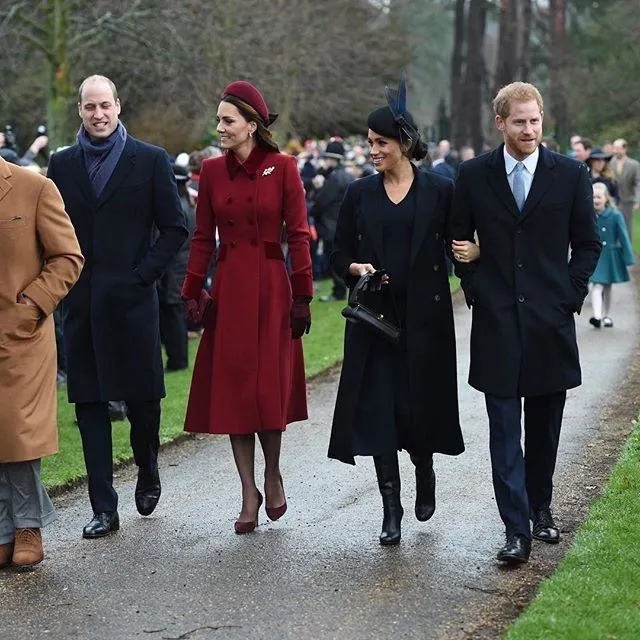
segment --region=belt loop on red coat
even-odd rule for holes
[[[280,243],[269,241],[263,241],[265,258],[270,259],[280,260],[284,261],[285,257]],[[221,262],[226,259],[229,249],[229,243],[221,243],[218,248],[217,253],[217,262]],[[236,246],[237,242],[235,240],[231,246]]]

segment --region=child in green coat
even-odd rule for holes
[[[612,283],[626,282],[630,279],[627,267],[634,263],[634,255],[631,243],[623,215],[615,208],[606,185],[602,183],[594,183],[593,188],[593,195],[598,227],[602,244],[602,251],[595,270],[590,279],[592,284],[591,299],[593,310],[593,316],[589,321],[595,328],[606,327],[613,327],[613,321],[609,315],[611,303],[611,287]]]

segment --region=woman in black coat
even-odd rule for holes
[[[415,466],[416,484],[415,515],[420,522],[430,519],[435,509],[434,452],[456,455],[464,450],[458,412],[455,339],[452,305],[445,262],[445,247],[451,246],[448,230],[454,182],[431,172],[418,172],[410,159],[421,159],[427,154],[411,115],[395,102],[389,101],[394,108],[384,107],[370,113],[368,139],[376,174],[350,184],[340,210],[335,239],[335,247],[329,261],[352,289],[362,275],[385,269],[381,293],[369,293],[370,304],[402,328],[399,344],[393,344],[359,323],[347,323],[343,364],[332,428],[329,457],[353,464],[355,455],[373,456],[383,504],[384,516],[380,544],[397,544],[400,540],[401,507],[398,450],[408,451]]]

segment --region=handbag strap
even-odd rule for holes
[[[371,278],[371,273],[367,273],[360,277],[354,288],[352,290],[349,297],[348,304],[353,307],[361,304],[359,300],[360,294],[364,292],[364,288]],[[400,324],[400,316],[393,292],[389,290],[390,284],[382,286],[381,292],[383,296],[387,294],[391,296],[392,305],[392,309],[395,316],[395,323],[398,327]]]

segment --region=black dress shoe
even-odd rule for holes
[[[559,530],[554,521],[549,507],[543,507],[532,513],[532,519],[533,523],[532,528],[532,534],[535,539],[553,544],[560,542],[560,535]]]
[[[527,562],[529,558],[531,547],[531,541],[525,536],[516,534],[507,537],[506,544],[500,550],[497,555],[497,559],[502,562],[513,565],[521,564]]]
[[[83,529],[83,538],[88,538],[88,539],[104,537],[109,535],[119,529],[119,516],[117,512],[104,512],[95,514],[93,518]]]
[[[138,478],[135,493],[135,499],[136,507],[139,513],[144,516],[150,515],[155,509],[161,495],[161,484],[158,470],[150,472],[141,467],[138,472]]]

